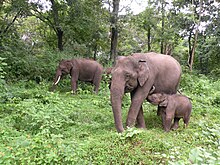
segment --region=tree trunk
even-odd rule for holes
[[[198,33],[199,31],[199,27],[201,20],[202,6],[202,0],[200,0],[200,6],[199,17],[197,26],[195,34],[194,41],[191,54],[190,53],[188,63],[190,71],[192,71],[192,68],[194,60],[195,52],[197,44]]]
[[[58,45],[58,49],[61,51],[63,51],[63,33],[62,29],[58,28],[57,27],[57,31]]]
[[[151,37],[150,39],[151,35],[151,28],[152,27],[148,26],[148,35],[147,33],[148,37],[148,42],[147,40],[148,46],[148,51],[151,51]]]
[[[15,16],[13,18],[11,22],[9,22],[5,28],[0,30],[0,37],[4,37],[2,36],[7,33],[10,28],[14,23],[21,13],[21,9],[19,9]],[[4,27],[3,25],[2,27]],[[3,2],[2,3],[3,5]]]
[[[60,27],[59,18],[58,7],[55,1],[56,0],[50,0],[51,4],[52,4],[51,6],[53,14],[54,23],[55,25],[54,29],[56,33],[57,37],[57,45],[59,50],[62,51],[63,51],[63,42],[62,44],[63,40],[63,31],[61,25]]]
[[[165,4],[163,0],[162,3],[162,10],[161,8],[162,16],[162,29],[161,42],[161,54],[165,53],[164,52],[164,32],[165,18],[165,13],[164,6]]]
[[[96,60],[97,52],[97,46],[98,48],[97,44],[95,44],[94,49],[93,59]]]
[[[113,9],[111,19],[111,43],[110,56],[111,62],[112,60],[115,64],[115,60],[117,56],[117,51],[118,35],[118,26],[117,24],[118,20],[119,4],[120,0],[113,0]]]
[[[115,62],[115,61],[117,54],[117,48],[118,36],[118,32],[117,28],[112,28],[111,31],[112,31],[111,42],[111,52],[110,50],[111,54],[110,56],[112,61]]]

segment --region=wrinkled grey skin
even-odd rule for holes
[[[162,119],[163,127],[166,132],[170,131],[170,129],[176,130],[179,126],[179,121],[182,117],[186,128],[188,125],[191,113],[192,107],[192,105],[188,97],[178,94],[169,95],[162,93],[156,93],[148,96],[148,101],[153,104],[156,105],[158,105],[159,111],[160,116],[161,114]],[[172,122],[173,118],[174,120],[173,125]],[[172,123],[172,127],[171,125]]]
[[[86,82],[90,82],[95,85],[94,89],[95,93],[98,93],[98,88],[99,90],[100,83],[102,76],[103,69],[102,65],[97,62],[96,61],[82,58],[78,59],[66,60],[63,60],[61,61],[58,66],[56,71],[56,75],[53,83],[52,90],[53,91],[58,83],[60,79],[61,76],[68,74],[70,74],[71,78],[71,86],[73,93],[75,93],[77,89],[77,82],[78,80]]]
[[[135,121],[138,128],[146,128],[143,113],[142,105],[144,101],[147,97],[152,86],[155,86],[155,92],[163,92],[168,94],[172,94],[176,93],[179,84],[181,73],[181,68],[179,63],[175,59],[170,56],[151,52],[149,53],[136,53],[130,56],[124,56],[117,59],[115,67],[111,71],[112,75],[112,79],[110,91],[111,93],[111,100],[112,108],[114,116],[115,125],[118,132],[123,132],[124,128],[122,122],[121,107],[122,103],[122,99],[125,92],[130,92],[131,98],[131,104],[129,109],[127,118],[126,122],[126,126],[131,127],[135,125]]]

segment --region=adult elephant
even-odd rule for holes
[[[56,74],[53,85],[51,90],[53,91],[60,80],[61,76],[63,75],[70,74],[71,78],[71,87],[74,93],[76,92],[77,88],[77,82],[78,80],[86,82],[90,82],[95,85],[94,90],[97,94],[99,89],[100,83],[102,76],[103,69],[102,65],[97,62],[93,60],[81,58],[78,59],[65,60],[61,60],[61,61],[58,66],[56,72]]]
[[[135,125],[135,121],[139,128],[145,128],[145,123],[143,113],[142,104],[147,97],[150,91],[153,86],[155,87],[154,93],[162,93],[172,94],[176,93],[180,80],[181,72],[181,68],[179,63],[172,57],[168,55],[159,54],[152,52],[148,53],[136,53],[130,56],[122,56],[117,59],[115,67],[112,70],[112,79],[110,91],[111,93],[111,100],[112,108],[114,116],[115,125],[118,132],[123,132],[124,130],[122,122],[121,108],[123,95],[127,92],[130,92],[131,96],[131,103],[128,114],[126,122],[126,126],[130,127]]]

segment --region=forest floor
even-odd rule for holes
[[[220,164],[220,91],[219,80],[213,80],[204,76],[197,76],[189,74],[183,74],[181,82],[180,91],[191,98],[193,109],[189,125],[185,130],[183,127],[183,121],[180,119],[180,129],[166,133],[162,130],[161,119],[156,114],[157,107],[152,105],[147,102],[144,103],[144,113],[147,129],[143,130],[134,128],[130,128],[121,134],[117,134],[114,123],[110,100],[110,93],[108,88],[108,84],[102,83],[100,91],[98,95],[93,94],[91,86],[83,83],[79,85],[79,89],[76,95],[71,95],[69,80],[63,81],[57,88],[55,92],[49,92],[50,83],[42,81],[39,85],[32,81],[24,81],[7,85],[5,91],[1,94],[0,109],[0,164],[147,164]],[[129,95],[127,93],[124,98],[122,107],[123,115],[123,122],[125,123],[127,113],[130,103]]]

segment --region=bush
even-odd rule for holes
[[[86,83],[80,83],[78,93],[74,96],[68,91],[63,89],[63,87],[70,89],[69,82],[67,79],[61,83],[60,90],[53,92],[48,92],[48,88],[50,84],[44,81],[38,84],[34,81],[20,81],[9,85],[8,90],[4,97],[4,102],[0,102],[0,164],[174,164],[219,164],[219,149],[220,145],[219,140],[219,120],[220,114],[219,105],[219,81],[213,81],[201,75],[185,73],[182,78],[181,87],[183,93],[192,98],[193,107],[192,114],[189,125],[186,129],[183,128],[184,124],[180,119],[180,127],[175,131],[164,133],[161,126],[161,119],[156,114],[157,107],[145,102],[143,107],[147,130],[142,130],[135,128],[129,128],[121,134],[116,133],[110,99],[110,92],[106,81],[102,81],[100,91],[98,95],[93,94],[91,85],[86,85]],[[129,95],[125,95],[123,99],[122,111],[123,123],[125,123],[130,103]]]
[[[6,72],[4,71],[7,66],[7,63],[4,62],[5,58],[0,57],[0,98],[2,101],[3,96],[7,91],[5,79]]]

